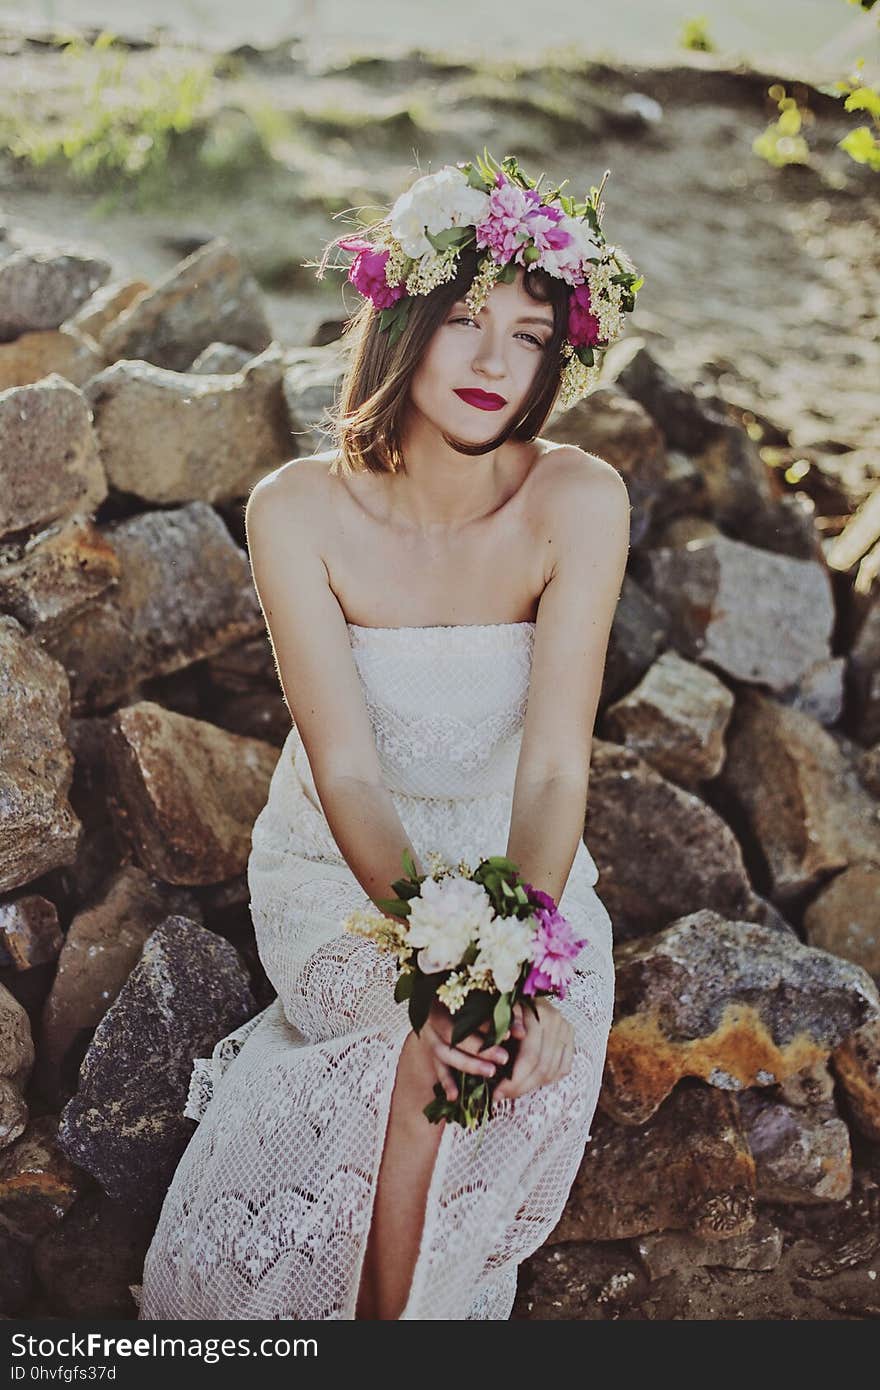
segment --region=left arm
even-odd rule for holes
[[[523,879],[560,901],[584,829],[592,740],[612,622],[620,594],[628,555],[630,506],[626,484],[613,467],[574,448],[559,460],[560,473],[549,488],[542,524],[546,552],[550,555],[550,573],[539,606],[527,707],[513,797],[507,855],[519,866]]]
[[[551,553],[551,572],[540,603],[526,717],[516,779],[507,854],[517,864],[525,881],[548,893],[559,903],[584,829],[593,732],[612,622],[623,580],[629,548],[630,501],[624,481],[612,467],[575,449],[564,459],[565,471],[555,482],[546,510],[544,544]],[[571,1070],[575,1042],[573,1026],[550,998],[535,999],[537,1018],[517,1003],[511,1022],[511,1038],[518,1047],[511,1074],[496,1084],[493,1096],[513,1099],[561,1078]]]

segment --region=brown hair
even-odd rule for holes
[[[404,330],[393,347],[389,345],[389,332],[379,330],[379,314],[366,299],[347,323],[343,342],[353,350],[336,407],[327,412],[339,454],[331,465],[330,472],[406,472],[400,445],[401,424],[412,378],[435,330],[439,327],[452,305],[466,293],[476,273],[478,254],[473,247],[460,252],[456,276],[425,295],[414,296]],[[521,440],[534,439],[550,412],[559,389],[563,360],[561,352],[567,329],[568,285],[538,267],[524,274],[523,285],[534,300],[553,305],[555,325],[519,417],[486,444],[469,444],[444,435],[446,442],[457,451],[474,456],[492,451],[511,437]]]

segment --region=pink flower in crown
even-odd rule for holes
[[[337,243],[341,249],[357,253],[349,269],[348,278],[362,295],[370,300],[378,311],[389,307],[406,294],[405,283],[390,287],[386,282],[385,269],[390,253],[387,249],[377,251],[365,238],[351,237]]]
[[[560,207],[542,203],[536,189],[523,189],[509,181],[499,172],[496,176],[496,186],[490,195],[488,214],[476,227],[476,243],[479,248],[488,247],[494,260],[503,265],[512,258],[517,264],[537,266],[573,285],[583,280],[582,249],[566,224],[570,220]],[[532,244],[539,253],[535,261],[525,262],[525,249]]]
[[[479,249],[488,248],[494,260],[500,264],[505,264],[532,238],[528,220],[541,207],[539,195],[532,189],[523,189],[511,182],[499,171],[496,176],[496,185],[490,194],[487,214],[476,226],[476,244]]]
[[[539,990],[551,992],[564,999],[573,971],[573,962],[588,940],[576,938],[572,925],[559,911],[554,899],[525,883],[525,890],[541,904],[535,916],[539,924],[532,948],[532,965],[523,987],[523,993],[532,996]]]
[[[594,346],[602,342],[599,322],[592,310],[591,292],[588,284],[584,283],[574,287],[569,296],[567,339],[574,346]]]

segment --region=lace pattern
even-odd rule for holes
[[[293,728],[274,771],[267,802],[255,824],[248,870],[252,914],[261,959],[278,996],[271,1005],[216,1045],[210,1058],[195,1059],[186,1113],[200,1121],[170,1186],[144,1266],[140,1318],[353,1319],[401,1047],[410,1031],[406,1005],[394,1003],[395,965],[369,942],[339,929],[345,915],[370,903],[337,848],[308,775],[304,751]],[[599,870],[581,842],[559,906],[587,939],[567,999],[558,1003],[576,1033],[572,1069],[565,1077],[517,1099],[499,1100],[480,1142],[457,1126],[444,1126],[431,1181],[422,1237],[404,1319],[505,1319],[514,1303],[517,1266],[546,1240],[560,1217],[583,1155],[599,1092],[615,997],[611,922],[594,888]],[[524,710],[532,625],[472,628],[353,629],[353,643],[377,733],[393,728],[383,754],[398,812],[420,857],[436,846],[451,860],[504,852],[514,788],[504,745],[517,746]],[[484,742],[475,774],[471,743],[459,758],[434,743],[439,720],[467,720]],[[445,678],[430,684],[426,672],[440,651],[448,663]]]

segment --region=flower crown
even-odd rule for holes
[[[342,236],[329,244],[318,267],[317,278],[322,278],[334,246],[354,254],[347,277],[378,312],[380,330],[389,332],[392,345],[404,330],[413,296],[424,295],[456,275],[460,250],[471,246],[483,252],[465,302],[474,317],[484,305],[494,283],[514,280],[517,266],[542,269],[570,285],[560,400],[564,408],[572,404],[594,386],[605,350],[622,333],[625,313],[632,312],[643,278],[620,246],[607,246],[600,225],[604,210],[601,195],[610,170],[583,203],[561,193],[567,179],[551,193],[539,194],[540,181],[527,178],[514,156],[506,155],[499,165],[484,147],[483,158],[444,166],[439,172],[421,177],[396,200],[389,214],[363,229],[367,235]]]

